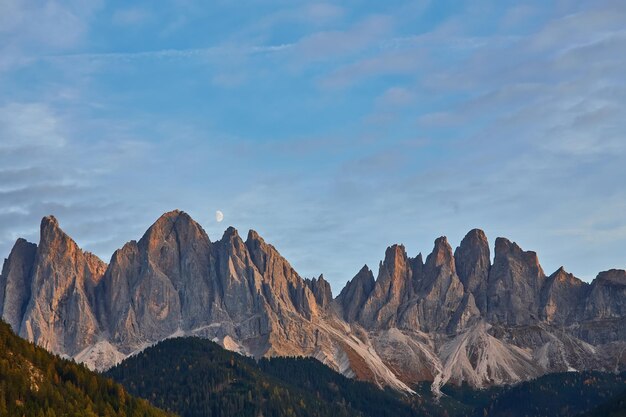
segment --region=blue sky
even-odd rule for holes
[[[470,228],[483,228],[491,241],[503,235],[538,253],[547,274],[561,266],[588,281],[605,268],[626,268],[626,53],[626,3],[622,1],[347,1],[331,3],[292,1],[205,2],[186,0],[147,2],[0,0],[0,250],[5,257],[17,236],[37,241],[39,219],[53,213],[80,245],[107,260],[116,248],[140,236],[161,213],[176,208],[189,212],[216,241],[227,225],[235,225],[243,236],[252,227],[278,248],[304,277],[324,273],[336,292],[366,263],[375,269],[388,244],[404,243],[410,256],[431,251],[434,239],[445,234],[454,248]],[[215,210],[224,211],[224,223],[215,223]]]

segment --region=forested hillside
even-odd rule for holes
[[[626,417],[626,388],[622,393],[616,396],[610,400],[606,403],[580,416],[581,417]]]
[[[516,417],[520,416],[537,417],[564,417],[575,416],[593,409],[612,400],[617,395],[626,389],[626,373],[618,374],[586,371],[582,372],[569,372],[545,375],[535,380],[524,382],[514,386],[501,389],[494,388],[485,391],[498,393],[490,401],[476,408],[473,416]],[[622,415],[626,415],[626,410],[622,408]]]
[[[16,336],[7,324],[0,321],[0,417],[62,417],[173,417],[173,415],[157,409],[144,400],[135,398],[127,393],[122,386],[89,370],[83,366],[50,354],[45,350]]]
[[[161,408],[177,412],[184,417],[217,417],[248,416],[283,417],[287,416],[310,417],[344,416],[349,417],[369,416],[374,417],[393,417],[417,415],[414,406],[403,400],[400,393],[380,390],[373,385],[348,379],[312,359],[279,358],[257,361],[225,350],[218,345],[207,340],[195,338],[180,338],[167,340],[128,359],[105,374],[124,385],[132,393],[148,399]]]
[[[573,417],[609,402],[626,388],[626,375],[596,372],[572,372],[549,375],[510,387],[494,387],[478,391],[467,386],[445,386],[443,398],[434,398],[427,383],[414,387],[418,395],[409,396],[388,390],[380,390],[373,385],[346,378],[311,358],[276,358],[256,360],[225,350],[209,340],[194,338],[180,338],[164,341],[128,359],[106,374],[125,386],[132,393],[152,401],[154,405],[178,413],[184,417],[205,417],[255,416],[276,417],[294,416],[311,417],[342,416],[383,417],[427,416],[472,417],[494,416],[511,417]],[[613,408],[620,407],[615,400]]]

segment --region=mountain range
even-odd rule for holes
[[[618,372],[626,370],[626,270],[602,271],[589,285],[561,268],[546,276],[535,252],[525,251],[506,238],[496,238],[493,259],[486,235],[478,229],[470,231],[454,251],[444,236],[437,239],[430,255],[409,257],[401,244],[388,247],[376,274],[365,265],[335,298],[325,278],[303,279],[277,251],[252,230],[244,241],[233,227],[227,229],[220,240],[212,242],[202,227],[184,212],[176,210],[162,215],[138,241],[130,241],[112,255],[109,265],[77,245],[60,227],[53,215],[42,219],[39,245],[18,238],[0,274],[0,314],[16,333],[52,352],[70,357],[101,371],[159,341],[178,336],[197,336],[215,341],[227,349],[252,357],[303,356],[315,358],[346,376],[411,393],[417,383],[428,381],[437,394],[446,383],[466,383],[475,388],[514,383],[554,372],[593,370]]]

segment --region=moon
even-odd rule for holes
[[[217,210],[215,214],[216,221],[219,223],[220,221],[221,223],[224,218],[224,214],[219,210]]]

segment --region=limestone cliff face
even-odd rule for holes
[[[332,294],[332,290],[330,285],[324,278],[323,274],[317,278],[309,279],[305,279],[305,282],[312,292],[315,298],[317,305],[323,309],[329,307],[333,299]]]
[[[253,263],[259,273],[263,278],[264,293],[268,301],[273,300],[270,304],[275,312],[281,308],[299,313],[308,319],[318,315],[318,307],[313,293],[304,281],[272,245],[267,244],[256,232],[250,230],[245,246],[248,250]]]
[[[99,317],[110,335],[113,342],[119,345],[123,351],[129,352],[138,348],[147,341],[161,339],[174,333],[180,328],[189,328],[208,319],[215,300],[215,290],[211,280],[210,243],[205,231],[184,212],[174,211],[163,215],[153,224],[138,242],[132,241],[114,253],[99,290],[102,300]]]
[[[591,319],[614,318],[623,318],[626,314],[626,271],[613,269],[612,270],[601,272],[593,282],[591,286],[590,293],[585,306],[585,318]]]
[[[472,293],[466,294],[462,283],[457,274],[452,250],[445,237],[441,237],[436,240],[432,253],[427,257],[424,268],[424,277],[419,290],[421,302],[422,330],[428,332],[436,330],[441,331],[448,329],[453,330],[464,327],[471,320],[472,316],[479,316]]]
[[[346,375],[407,391],[418,381],[432,381],[434,391],[447,382],[466,382],[476,386],[517,382],[550,372],[587,369],[624,370],[626,366],[626,270],[603,271],[590,285],[560,269],[546,278],[535,253],[523,250],[516,244],[500,237],[496,241],[494,263],[490,263],[490,248],[485,234],[476,228],[468,233],[454,252],[445,237],[438,238],[424,263],[422,256],[408,257],[403,245],[388,246],[376,277],[365,265],[333,300],[330,285],[323,277],[303,280],[281,254],[251,229],[244,242],[235,228],[228,228],[220,239],[212,243],[203,229],[186,213],[176,210],[162,215],[138,241],[130,241],[114,253],[108,266],[93,255],[83,251],[61,229],[52,215],[43,219],[39,246],[18,239],[0,274],[0,314],[19,334],[54,352],[68,355],[102,370],[131,353],[167,337],[193,335],[209,338],[232,350],[253,356],[293,355],[314,357]]]
[[[587,298],[584,302],[584,311],[577,334],[584,340],[595,345],[600,344],[626,340],[626,271],[613,269],[599,274],[590,286]]]
[[[489,320],[510,325],[525,325],[537,321],[540,307],[540,292],[546,278],[538,260],[537,253],[530,251],[524,251],[516,244],[504,238],[496,239],[494,263],[489,274],[487,289],[487,316]]]
[[[18,239],[15,244],[7,260],[5,260],[0,278],[0,315],[13,329],[16,333],[19,332],[20,327],[23,316],[31,295],[31,271],[33,266],[36,253],[37,245],[30,243],[23,239]]]
[[[348,281],[334,302],[339,310],[342,317],[349,323],[357,321],[363,306],[369,297],[373,290],[375,285],[375,279],[373,274],[367,265],[364,265],[360,271],[355,276],[352,280]]]
[[[42,220],[40,234],[40,238],[31,272],[31,294],[22,319],[19,332],[20,336],[36,342],[52,352],[73,355],[97,341],[100,328],[91,303],[95,298],[95,289],[105,272],[106,264],[93,255],[82,251],[73,240],[60,229],[57,220],[49,215]]]
[[[585,299],[589,291],[589,285],[567,272],[561,267],[547,279],[541,294],[541,302],[540,319],[550,324],[565,325],[569,325],[578,321],[582,316],[585,304]]]
[[[364,326],[370,328],[395,327],[400,307],[413,295],[414,288],[412,280],[412,272],[410,263],[403,245],[394,245],[386,249],[384,261],[379,265],[379,272],[373,290],[365,302],[359,315],[359,319]]]
[[[147,344],[176,334],[192,333],[236,345],[243,351],[259,355],[271,349],[281,353],[287,337],[297,338],[295,328],[301,320],[310,320],[318,314],[318,304],[312,291],[274,247],[265,243],[256,232],[250,231],[245,243],[234,228],[228,228],[220,240],[212,243],[202,228],[184,212],[175,211],[164,214],[153,224],[139,242],[130,242],[115,253],[99,289],[101,294],[100,321],[105,324],[113,342],[127,354]]]
[[[460,246],[456,248],[454,255],[457,273],[466,290],[472,294],[475,300],[477,308],[483,313],[487,313],[487,284],[491,265],[489,244],[485,233],[479,229],[473,229],[462,240]]]

